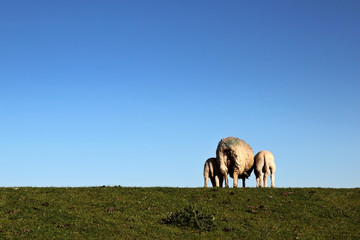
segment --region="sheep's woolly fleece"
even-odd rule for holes
[[[222,138],[218,145],[216,153],[217,159],[220,166],[221,173],[222,173],[225,179],[226,186],[228,186],[228,182],[227,177],[228,171],[231,175],[233,169],[234,171],[234,186],[237,186],[237,180],[238,176],[243,176],[241,177],[250,176],[247,172],[251,173],[254,161],[254,156],[252,148],[244,141],[238,138],[234,137]]]

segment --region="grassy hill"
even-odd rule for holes
[[[262,189],[250,188],[243,189],[195,188],[133,188],[111,187],[88,187],[86,188],[0,188],[0,239],[183,239],[360,239],[360,189],[288,188]],[[215,218],[213,222],[216,227],[211,232],[185,226],[180,226],[164,224],[163,219],[167,218],[171,212],[183,210],[190,205]]]

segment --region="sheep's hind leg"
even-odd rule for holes
[[[263,178],[261,170],[257,175],[256,173],[256,177],[257,187],[260,187],[261,189],[262,185]]]
[[[223,176],[220,176],[219,179],[219,183],[220,187],[223,187]]]
[[[229,188],[228,181],[228,175],[227,177],[228,173],[226,172],[223,177],[224,177],[225,181],[225,187],[228,188]]]
[[[220,171],[222,175],[225,180],[225,187],[227,188],[229,187],[228,182],[228,169],[226,165],[225,165],[227,161],[227,155],[221,152],[220,151],[219,155]]]
[[[214,177],[213,187],[219,187],[219,177],[217,176]]]
[[[266,171],[264,174],[264,180],[263,178],[264,182],[264,186],[266,189],[267,185],[267,180],[269,175],[269,171]]]
[[[237,188],[238,184],[238,176],[237,172],[236,175],[234,171],[233,178],[233,187],[236,188]]]
[[[274,189],[275,185],[275,172],[272,168],[271,170],[271,176],[270,174],[271,178],[271,187],[273,187]]]
[[[204,177],[204,187],[207,188],[208,186],[208,177]]]

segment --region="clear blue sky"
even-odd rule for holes
[[[0,1],[0,161],[1,165],[0,186],[93,186],[104,185],[197,187],[203,186],[203,165],[206,159],[214,156],[219,139],[229,136],[236,136],[246,141],[255,151],[270,150],[274,154],[277,166],[276,183],[278,187],[359,187],[360,179],[360,1],[309,1],[156,1],[92,1],[88,0],[62,1],[14,1]],[[252,187],[256,186],[253,174],[246,184]]]

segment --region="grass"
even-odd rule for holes
[[[85,188],[0,188],[0,239],[183,239],[360,239],[360,189],[290,188],[261,189],[251,188],[226,189],[222,188],[133,188],[111,187],[87,187]],[[163,220],[170,216],[171,212],[181,211],[189,206],[195,206],[215,218],[214,222],[217,227],[210,231],[206,231],[190,227],[165,224]]]

